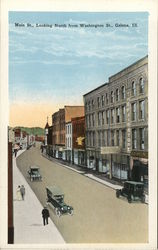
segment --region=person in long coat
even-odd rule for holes
[[[47,207],[43,207],[45,208],[42,210],[43,224],[45,227],[45,224],[48,224],[48,217],[50,216],[49,213],[49,209],[48,211]]]
[[[25,192],[25,188],[22,184],[20,190],[21,192],[22,200],[24,200]]]
[[[22,200],[22,197],[21,193],[20,186],[18,186],[16,192],[17,201],[18,200]]]

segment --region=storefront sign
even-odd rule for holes
[[[101,147],[101,154],[116,154],[120,153],[121,149],[119,146],[114,146],[116,147]]]
[[[136,151],[132,151],[131,154],[131,156],[135,157],[144,158],[148,158],[148,152]]]

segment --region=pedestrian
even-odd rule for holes
[[[42,210],[43,224],[45,227],[45,224],[48,224],[48,217],[50,216],[49,213],[49,209],[48,211],[47,207],[43,207],[45,208]]]
[[[20,184],[17,188],[16,193],[17,200],[20,200],[18,201],[22,200],[21,190],[20,189]]]
[[[17,156],[17,149],[14,149],[15,157]]]
[[[23,201],[24,199],[25,193],[25,189],[24,185],[21,185],[20,190],[22,198]]]

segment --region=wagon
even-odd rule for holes
[[[53,207],[57,216],[59,217],[64,214],[74,215],[73,214],[73,210],[72,206],[67,205],[64,201],[64,194],[60,188],[56,186],[49,186],[51,187],[46,187],[47,199],[47,203]]]
[[[40,173],[39,168],[38,166],[30,166],[30,169],[28,170],[28,174],[31,181],[37,181],[35,180],[41,181],[42,179],[42,177]]]

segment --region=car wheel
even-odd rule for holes
[[[116,193],[116,197],[119,198],[120,196],[120,190],[117,190]]]
[[[73,211],[72,209],[69,214],[72,216],[74,212]]]
[[[131,203],[132,201],[131,197],[129,195],[128,199],[128,203]]]
[[[141,198],[141,202],[144,203],[145,203],[145,196],[142,196]]]

